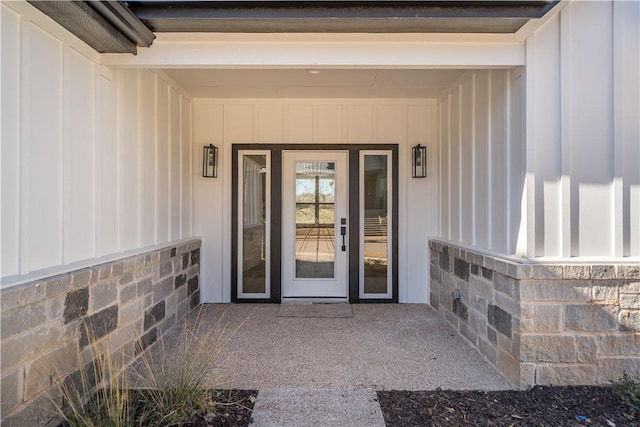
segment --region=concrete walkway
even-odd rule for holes
[[[203,341],[204,357],[215,357],[219,368],[209,373],[208,380],[213,388],[259,389],[253,415],[255,426],[384,426],[384,421],[375,395],[376,390],[478,389],[483,390],[509,389],[509,384],[434,311],[429,306],[385,304],[352,305],[353,318],[321,318],[277,317],[279,306],[266,304],[220,305],[205,305],[194,311],[188,320],[191,330]],[[168,352],[174,351],[180,335],[176,330],[165,342]]]

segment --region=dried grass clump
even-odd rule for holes
[[[125,363],[125,353],[124,349],[113,354],[109,351],[107,342],[96,343],[91,339],[90,363],[82,364],[78,371],[68,376],[56,375],[53,381],[53,390],[50,395],[50,399],[57,414],[65,425],[72,427],[125,427],[134,425],[133,418],[134,412],[127,377],[121,373]],[[82,361],[82,354],[77,358]]]
[[[165,342],[161,334],[157,343],[144,352],[140,337],[136,344],[141,352],[135,364],[126,372],[125,349],[115,354],[109,353],[107,342],[97,343],[90,339],[92,362],[84,366],[77,372],[68,377],[58,376],[54,383],[54,390],[50,396],[57,413],[66,425],[73,427],[179,426],[189,423],[198,415],[214,413],[217,405],[210,390],[223,388],[223,367],[230,361],[223,354],[228,342],[245,323],[247,318],[232,329],[220,319],[213,325],[202,325],[201,310],[191,322],[184,322],[176,342]]]
[[[635,413],[640,413],[640,376],[634,376],[625,371],[622,376],[611,381],[613,387],[626,405]]]
[[[182,327],[177,342],[169,344],[160,338],[157,347],[143,356],[133,369],[137,385],[144,390],[143,397],[145,410],[140,419],[143,425],[152,426],[165,426],[180,425],[187,422],[197,413],[215,411],[216,402],[212,398],[210,390],[224,387],[224,381],[222,369],[229,361],[222,356],[229,340],[243,325],[244,321],[231,330],[220,318],[214,325],[203,325],[200,311],[191,325],[187,323]]]

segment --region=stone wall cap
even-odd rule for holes
[[[10,290],[31,286],[38,282],[47,282],[82,269],[93,268],[103,265],[115,264],[122,260],[139,255],[143,255],[175,247],[186,245],[193,245],[197,248],[201,246],[201,237],[191,237],[151,246],[135,249],[128,251],[111,254],[103,257],[86,260],[65,265],[60,265],[38,270],[22,275],[9,276],[1,278],[0,285],[0,293]]]

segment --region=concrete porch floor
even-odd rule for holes
[[[275,304],[206,304],[195,309],[186,320],[187,329],[175,328],[163,341],[166,357],[178,354],[181,337],[203,337],[201,345],[189,350],[189,357],[207,357],[214,355],[220,363],[216,370],[208,373],[208,385],[213,388],[257,389],[258,393],[252,414],[252,427],[385,427],[385,422],[375,390],[473,389],[488,390],[509,389],[509,384],[429,306],[388,304],[352,305],[353,317],[312,318],[304,317],[278,317],[280,306]],[[339,311],[335,307],[327,307],[329,311]],[[191,354],[203,350],[203,355]]]
[[[436,312],[426,305],[386,304],[353,304],[353,318],[319,318],[277,317],[279,304],[205,304],[195,309],[186,320],[199,337],[211,334],[218,339],[206,351],[219,351],[220,368],[209,376],[213,388],[269,389],[395,390],[464,389],[496,390],[510,388],[510,384],[446,323]],[[164,341],[168,353],[174,352],[179,339],[179,328],[175,328]]]

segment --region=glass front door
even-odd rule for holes
[[[284,298],[346,298],[348,290],[347,271],[348,247],[347,190],[348,192],[347,173],[348,153],[339,151],[284,151],[283,155],[282,228],[282,289]]]
[[[357,302],[398,301],[398,147],[390,144],[337,145],[325,144],[234,144],[232,154],[232,195],[231,300],[235,302],[250,301],[279,302],[289,299],[302,298]]]

